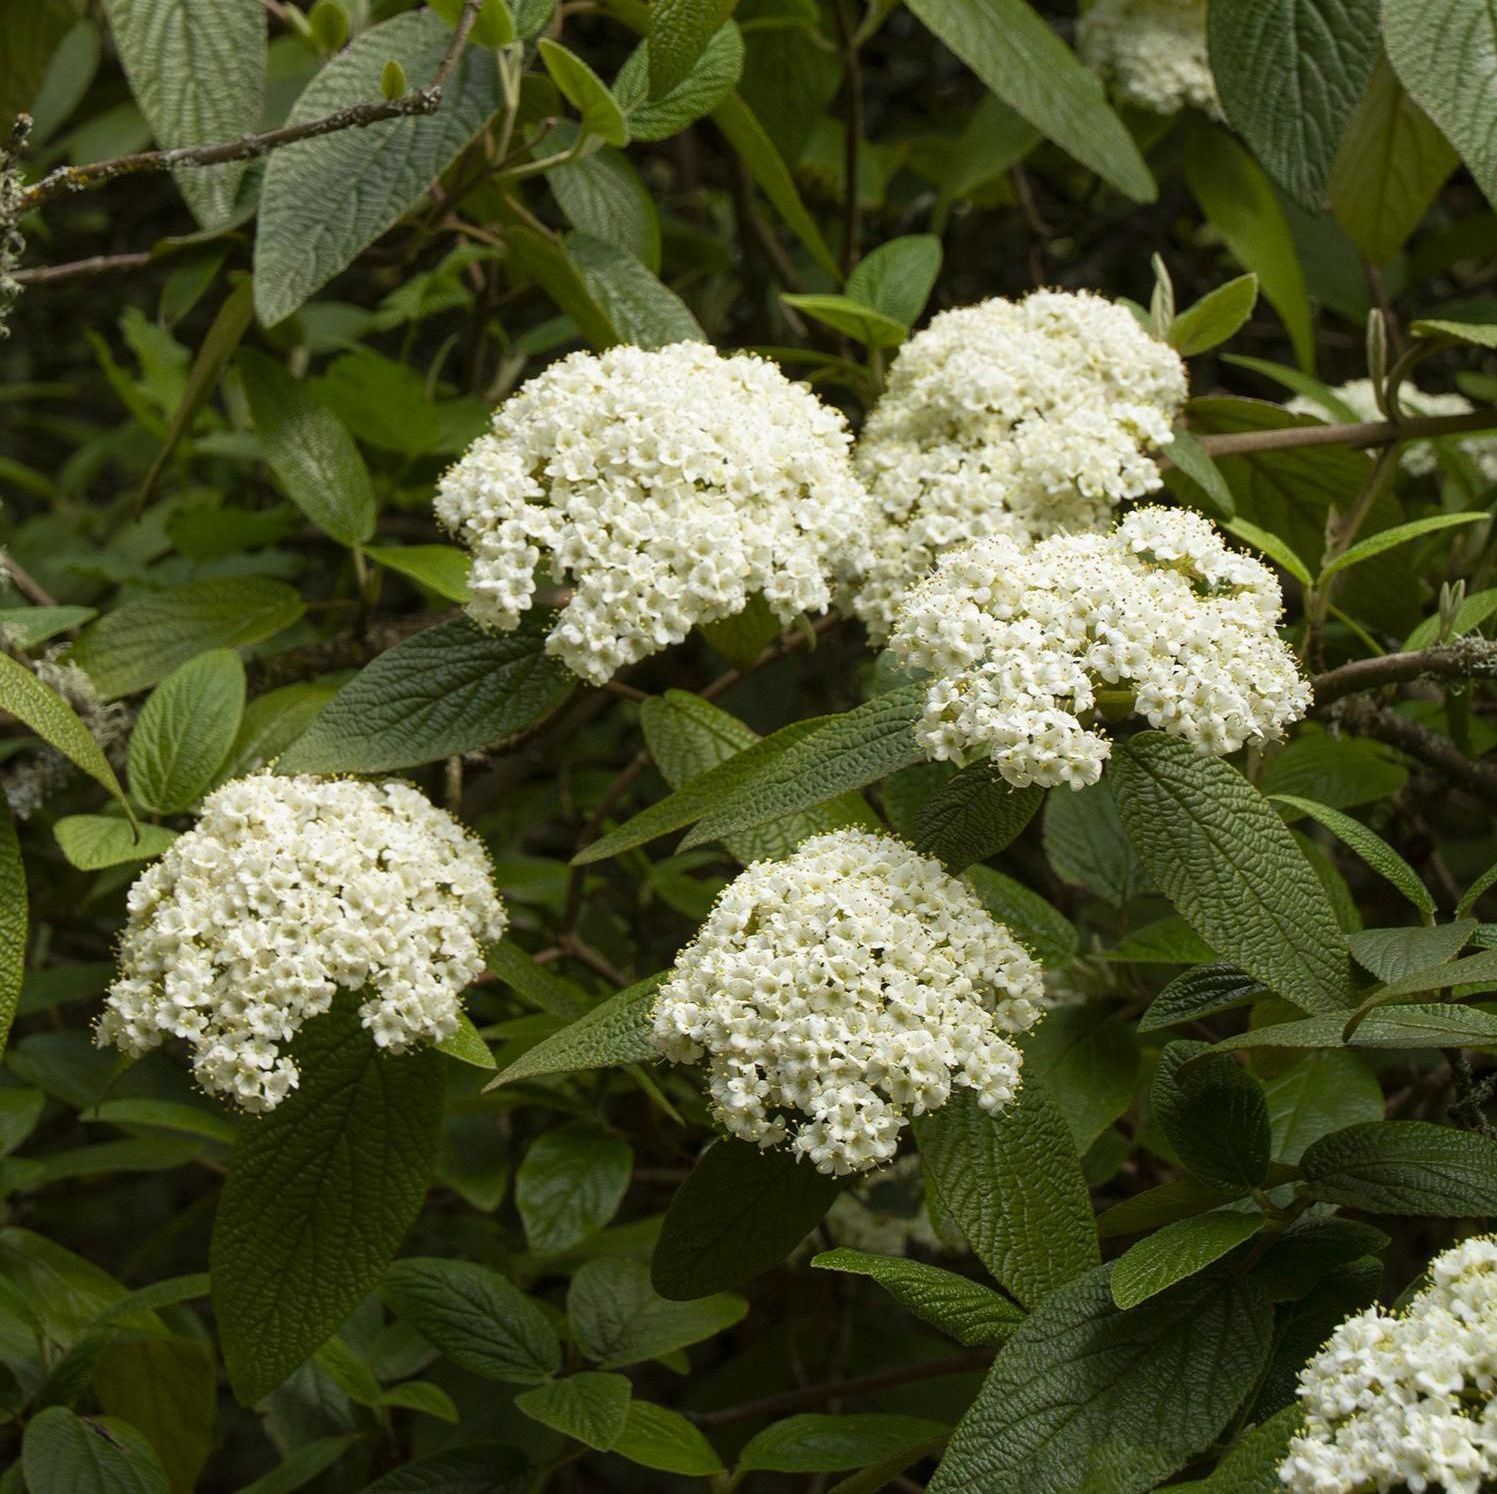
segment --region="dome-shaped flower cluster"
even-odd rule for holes
[[[703,343],[681,343],[655,350],[619,346],[599,355],[575,353],[540,373],[496,411],[493,425],[443,477],[435,506],[438,517],[472,552],[470,615],[483,626],[512,630],[535,599],[537,570],[574,591],[549,636],[547,647],[583,679],[603,684],[621,667],[684,639],[694,626],[734,616],[759,592],[782,621],[827,608],[837,587],[861,563],[868,525],[868,498],[849,465],[850,438],[842,416],[760,357],[722,355]]]
[[[1449,1494],[1479,1494],[1497,1482],[1497,1237],[1472,1237],[1432,1261],[1426,1286],[1397,1314],[1375,1306],[1346,1319],[1301,1372],[1298,1393],[1306,1417],[1280,1468],[1280,1480],[1295,1494],[1362,1494],[1367,1491],[1442,1489]]]
[[[1191,105],[1214,117],[1221,118],[1221,109],[1208,54],[1206,22],[1208,0],[1099,0],[1079,17],[1076,46],[1083,61],[1111,83],[1122,100],[1157,114],[1170,114]]]
[[[932,675],[916,737],[935,760],[989,756],[1010,783],[1082,786],[1097,781],[1111,749],[1098,717],[1135,714],[1213,756],[1231,753],[1250,739],[1274,737],[1308,708],[1312,695],[1289,649],[1275,633],[1282,598],[1274,573],[1254,558],[1229,549],[1211,522],[1189,511],[1148,506],[1130,513],[1110,534],[1057,535],[1028,548],[999,535],[945,556],[934,574],[910,594],[889,647],[898,661]]]
[[[1038,1019],[1043,994],[1041,968],[960,880],[895,838],[845,829],[811,838],[783,862],[755,862],[725,889],[695,940],[683,950],[657,999],[653,1020],[657,1046],[675,1062],[696,1062],[706,1054],[714,1113],[727,1132],[766,1148],[785,1142],[825,1174],[842,1175],[879,1167],[893,1158],[908,1114],[938,1109],[956,1086],[973,1089],[985,1111],[1000,1111],[1019,1090],[1021,1054],[1007,1038]]]
[[[118,967],[97,1031],[98,1041],[137,1056],[175,1036],[190,1043],[197,1080],[253,1111],[271,1110],[299,1080],[296,1064],[279,1050],[307,1020],[327,1010],[339,988],[364,995],[359,1015],[379,1046],[398,1052],[421,1041],[440,1041],[457,1029],[462,991],[484,968],[483,946],[500,938],[507,924],[485,851],[462,827],[409,784],[258,775],[230,782],[207,797],[197,826],[180,837],[130,888]]]
[[[871,570],[858,587],[853,606],[878,642],[891,632],[900,600],[943,552],[994,533],[1035,540],[1057,531],[1103,528],[1118,503],[1156,491],[1162,479],[1150,451],[1170,443],[1172,422],[1186,395],[1186,369],[1177,354],[1144,330],[1128,309],[1088,293],[1041,291],[1018,302],[995,299],[942,313],[903,347],[891,368],[887,390],[871,413],[856,452],[856,464],[878,506]]]
[[[1329,392],[1346,408],[1342,411],[1311,395],[1297,394],[1284,405],[1291,413],[1313,416],[1334,422],[1347,417],[1360,421],[1383,421],[1371,379],[1357,379],[1336,387]],[[1444,416],[1470,413],[1476,407],[1460,393],[1428,393],[1403,383],[1398,390],[1399,407],[1408,416]],[[1475,464],[1484,482],[1497,482],[1497,435],[1476,435],[1459,437],[1459,447]],[[1400,466],[1413,477],[1432,476],[1439,465],[1433,445],[1425,439],[1406,442],[1400,451]]]

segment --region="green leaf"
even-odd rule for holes
[[[489,1268],[463,1261],[414,1257],[396,1261],[385,1274],[379,1292],[395,1313],[461,1369],[484,1378],[512,1384],[532,1385],[544,1382],[561,1368],[561,1346],[546,1312],[507,1279]]]
[[[650,50],[648,68],[648,96],[651,101],[663,101],[691,75],[731,7],[722,0],[654,0],[649,9],[648,36]]]
[[[658,214],[648,191],[623,152],[605,147],[579,159],[557,165],[545,174],[557,202],[573,227],[635,257],[653,274],[659,274],[661,258],[661,232]],[[558,126],[558,145],[569,145],[564,133],[576,134],[575,128]]]
[[[514,1405],[526,1415],[555,1431],[600,1451],[611,1450],[624,1433],[631,1394],[630,1380],[620,1374],[589,1371],[570,1375],[526,1391],[515,1398]]]
[[[124,819],[103,815],[75,815],[61,818],[53,824],[53,834],[69,863],[80,870],[95,871],[109,867],[155,859],[177,838],[177,832],[156,825],[142,825],[136,832]]]
[[[839,278],[837,263],[814,219],[805,207],[789,170],[770,137],[737,92],[728,95],[712,112],[712,119],[741,159],[746,170],[817,264],[834,278]]]
[[[68,703],[24,666],[6,654],[0,652],[0,708],[7,712],[106,789],[133,819],[121,785],[97,741]]]
[[[1046,854],[1057,875],[1067,882],[1084,887],[1118,909],[1131,898],[1152,889],[1149,877],[1133,848],[1119,816],[1110,784],[1105,780],[1077,791],[1047,795],[1044,817],[1043,835]]]
[[[1397,525],[1369,536],[1353,545],[1330,561],[1322,569],[1320,579],[1322,583],[1329,577],[1395,547],[1430,533],[1456,526],[1477,522],[1486,522],[1490,516],[1484,513],[1456,513],[1434,515],[1409,523]]]
[[[398,1466],[365,1487],[362,1494],[533,1494],[536,1471],[517,1448],[493,1442],[466,1442]]]
[[[175,668],[207,650],[259,642],[294,624],[304,613],[304,603],[294,590],[282,582],[262,577],[226,577],[193,581],[127,602],[90,624],[78,638],[72,657],[91,677],[101,696],[110,699],[140,691],[160,681]]]
[[[975,862],[983,861],[1008,847],[1027,826],[1045,798],[1044,790],[1033,786],[1017,789],[1010,786],[990,762],[978,762],[957,773],[922,805],[915,820],[915,848],[942,861],[952,873],[959,873]]]
[[[275,1387],[324,1343],[377,1283],[420,1209],[438,1145],[442,1098],[442,1058],[429,1048],[395,1056],[381,1052],[360,1023],[355,1000],[345,998],[305,1027],[290,1048],[301,1074],[299,1085],[274,1111],[247,1120],[239,1132],[215,1219],[210,1250],[214,1312],[231,1385],[242,1404],[252,1404]]]
[[[940,1203],[1000,1285],[1025,1307],[1035,1304],[1097,1263],[1099,1251],[1088,1191],[1071,1134],[1057,1106],[1040,1083],[1027,1075],[1018,1099],[996,1117],[981,1110],[972,1091],[958,1090],[944,1106],[913,1121],[928,1180]]]
[[[136,802],[152,813],[173,814],[190,809],[214,782],[237,736],[244,708],[246,686],[244,666],[234,651],[220,648],[199,655],[174,670],[155,688],[140,712],[129,740],[127,762],[130,791]]]
[[[1134,1245],[1114,1264],[1111,1282],[1113,1300],[1119,1308],[1130,1309],[1200,1272],[1256,1234],[1265,1222],[1260,1214],[1218,1210],[1173,1222]]]
[[[1247,1190],[1262,1184],[1269,1168],[1271,1142],[1266,1095],[1259,1080],[1230,1057],[1210,1057],[1183,1069],[1186,1060],[1207,1054],[1205,1043],[1176,1041],[1165,1046],[1150,1090],[1150,1109],[1184,1166],[1207,1182],[1227,1190]]]
[[[1207,944],[1278,994],[1311,1013],[1333,1012],[1349,1005],[1350,965],[1330,898],[1274,808],[1233,768],[1222,760],[1198,756],[1187,742],[1147,731],[1115,746],[1109,774],[1123,824],[1151,876]]]
[[[770,756],[761,768],[729,789],[682,841],[681,849],[689,849],[817,805],[878,780],[924,757],[914,738],[914,725],[923,708],[925,687],[917,683],[887,692],[840,716],[833,717],[782,754]]]
[[[1497,73],[1497,14],[1479,0],[1383,0],[1383,41],[1389,60],[1411,97],[1431,118],[1458,151],[1487,198],[1497,202],[1497,136],[1491,131],[1490,90]]]
[[[469,36],[470,43],[480,47],[493,49],[507,45],[516,39],[516,26],[505,0],[483,0]],[[429,0],[431,7],[439,13],[449,28],[455,29],[461,19],[464,8],[464,0]]]
[[[1377,872],[1396,887],[1398,891],[1423,913],[1433,917],[1436,911],[1434,900],[1412,867],[1380,836],[1353,818],[1325,805],[1291,795],[1276,794],[1271,796],[1275,802],[1285,804],[1308,815],[1333,833]]]
[[[615,1441],[612,1451],[642,1466],[689,1477],[708,1477],[724,1472],[722,1462],[704,1435],[681,1414],[650,1402],[631,1399],[622,1432]]]
[[[1214,0],[1207,14],[1211,66],[1226,116],[1274,179],[1293,197],[1312,211],[1321,208],[1337,147],[1370,78],[1378,54],[1379,0]]]
[[[658,988],[664,978],[663,974],[651,977],[613,995],[557,1033],[541,1041],[503,1070],[485,1089],[536,1077],[644,1062],[659,1057],[653,1038],[653,1010]]]
[[[879,312],[907,330],[920,318],[943,262],[940,238],[932,234],[917,234],[890,239],[872,250],[859,261],[848,278],[846,289],[849,297]]]
[[[605,85],[587,63],[559,42],[544,37],[539,43],[538,52],[545,69],[561,94],[578,110],[584,134],[598,137],[607,144],[620,147],[628,143],[630,135],[622,110]]]
[[[345,684],[277,763],[279,773],[375,773],[420,765],[493,744],[528,726],[557,704],[572,685],[570,674],[544,653],[543,624],[531,619],[515,633],[488,634],[464,617],[427,628],[383,653]]]
[[[1446,306],[1435,316],[1414,320],[1410,329],[1415,336],[1428,338],[1449,337],[1471,345],[1489,348],[1497,347],[1497,300],[1486,299]]]
[[[246,348],[237,363],[263,453],[284,492],[311,521],[343,545],[354,546],[368,540],[375,531],[376,509],[372,480],[350,433],[334,413],[302,381],[292,377],[278,361]]]
[[[1048,23],[1024,0],[989,0],[976,5],[967,0],[911,0],[910,9],[1002,100],[1048,138],[1134,201],[1152,202],[1158,193],[1155,183],[1131,136],[1108,104],[1100,80],[1081,64]]]
[[[450,1395],[438,1385],[428,1381],[409,1380],[381,1391],[377,1402],[378,1406],[407,1409],[417,1411],[453,1425],[459,1424],[460,1414]]]
[[[1183,358],[1193,356],[1228,341],[1247,321],[1255,307],[1258,295],[1258,278],[1249,272],[1212,290],[1174,318],[1169,329],[1169,342]],[[1172,445],[1170,457],[1176,456]]]
[[[1156,1031],[1255,1003],[1269,994],[1266,987],[1235,966],[1224,964],[1209,964],[1190,970],[1173,980],[1160,991],[1138,1022],[1139,1034]]]
[[[1216,510],[1230,519],[1235,514],[1235,503],[1230,488],[1216,463],[1200,440],[1182,425],[1176,424],[1168,450],[1171,466],[1197,487]]]
[[[585,1262],[574,1275],[567,1296],[567,1312],[579,1349],[605,1369],[616,1368],[665,1355],[710,1337],[742,1319],[748,1304],[739,1296],[723,1293],[692,1300],[669,1300],[659,1295],[651,1284],[649,1269],[640,1262],[606,1257]]]
[[[1347,1046],[1376,1049],[1409,1049],[1461,1046],[1484,1048],[1497,1046],[1497,1017],[1484,1011],[1432,1004],[1389,1005],[1372,1012],[1358,1024]],[[1342,1034],[1346,1024],[1344,1016],[1323,1016],[1257,1027],[1214,1044],[1209,1051],[1214,1054],[1258,1048],[1338,1048],[1344,1044]]]
[[[256,697],[248,703],[233,747],[220,775],[220,781],[226,781],[265,766],[279,756],[291,742],[301,735],[335,692],[335,687],[326,683],[305,681],[283,686]]]
[[[1024,1313],[1004,1296],[952,1271],[912,1259],[871,1254],[855,1249],[839,1248],[817,1254],[810,1263],[815,1267],[869,1277],[878,1282],[900,1305],[966,1347],[1003,1343],[1024,1319]]]
[[[1064,966],[1077,956],[1080,943],[1079,932],[1053,905],[1016,880],[985,866],[976,865],[969,868],[965,876],[990,912],[1047,966]]]
[[[587,342],[595,349],[607,349],[622,340],[608,316],[593,297],[565,246],[558,238],[530,229],[521,223],[506,226],[505,237],[509,258],[517,275],[535,280],[561,311],[571,318]]]
[[[255,305],[260,321],[269,327],[285,319],[413,206],[504,102],[492,56],[470,47],[459,61],[436,113],[398,118],[297,142],[271,153],[265,170],[254,258]],[[295,103],[286,122],[292,127],[379,96],[381,75],[388,60],[398,60],[413,84],[424,87],[435,74],[452,38],[440,19],[425,8],[403,14],[363,31],[313,79]]]
[[[966,1494],[975,1490],[1023,1489],[1025,1494],[1067,1494],[1084,1486],[1101,1455],[1116,1459],[1115,1475],[1096,1486],[1117,1494],[1135,1494],[1154,1487],[1216,1438],[1250,1393],[1268,1359],[1273,1321],[1269,1303],[1251,1283],[1216,1272],[1193,1277],[1125,1314],[1112,1302],[1111,1266],[1100,1267],[1054,1292],[1019,1328],[999,1355],[973,1405],[958,1425],[929,1494]]]
[[[1315,1142],[1301,1157],[1300,1168],[1307,1193],[1316,1200],[1370,1212],[1409,1216],[1464,1217],[1482,1218],[1497,1215],[1497,1139],[1424,1121],[1382,1121],[1345,1128]]]
[[[455,546],[439,544],[366,547],[363,553],[378,564],[407,576],[447,600],[458,603],[470,601],[469,578],[471,558],[467,552]]]
[[[613,1218],[629,1184],[633,1163],[633,1150],[626,1141],[609,1136],[587,1121],[578,1121],[542,1134],[529,1148],[515,1175],[515,1198],[530,1249],[539,1257],[562,1253],[594,1234]]]
[[[28,1494],[169,1494],[168,1478],[150,1444],[135,1428],[109,1418],[82,1418],[67,1408],[56,1404],[38,1412],[26,1426],[20,1461]]]
[[[1247,1432],[1208,1478],[1172,1487],[1195,1494],[1278,1494],[1283,1486],[1278,1470],[1285,1460],[1291,1438],[1303,1428],[1302,1409],[1296,1404],[1285,1407]]]
[[[27,918],[28,914],[27,885],[14,818],[7,804],[0,802],[0,1056],[3,1056],[11,1025],[21,998],[29,938]],[[2,1147],[0,1155],[11,1148]]]
[[[1327,187],[1334,217],[1371,264],[1381,266],[1396,254],[1419,225],[1439,189],[1459,161],[1456,151],[1403,87],[1380,49],[1370,82],[1342,138]]]
[[[437,1050],[470,1066],[493,1071],[497,1066],[493,1054],[466,1013],[458,1012],[458,1026],[454,1033],[434,1044]]]
[[[1085,1003],[1054,1008],[1042,1023],[1024,1037],[1025,1076],[1040,1078],[1064,1116],[1079,1153],[1083,1154],[1127,1107],[1133,1095],[1140,1059],[1131,1024],[1103,1003]]]
[[[1407,780],[1407,771],[1384,744],[1367,739],[1308,732],[1297,737],[1267,763],[1258,784],[1265,795],[1296,795],[1339,810],[1389,797],[1401,790]]]
[[[1260,551],[1283,569],[1304,587],[1311,588],[1315,583],[1309,568],[1289,544],[1280,537],[1244,519],[1234,517],[1223,527]]]
[[[105,0],[110,29],[132,91],[160,146],[167,149],[227,142],[260,128],[264,101],[267,48],[265,10],[253,0],[225,0],[208,8],[183,0]],[[242,161],[207,167],[182,167],[176,174],[177,183],[194,215],[205,228],[222,227],[235,217],[236,195],[247,164]]]
[[[759,1470],[795,1473],[824,1473],[862,1467],[944,1436],[950,1430],[946,1424],[919,1417],[882,1413],[839,1415],[804,1413],[776,1422],[754,1435],[742,1449],[737,1465],[740,1470]]]
[[[742,75],[744,63],[744,42],[738,27],[730,23],[719,27],[687,77],[658,100],[647,99],[650,47],[648,38],[629,56],[614,82],[613,94],[625,112],[632,139],[649,143],[670,137],[711,112],[731,93]]]
[[[1314,367],[1314,338],[1307,290],[1298,252],[1283,211],[1266,176],[1247,151],[1223,131],[1199,129],[1192,132],[1186,141],[1185,172],[1187,182],[1201,209],[1241,264],[1257,275],[1264,295],[1284,320],[1299,366],[1308,370]]]
[[[126,1339],[103,1346],[94,1362],[92,1380],[102,1409],[145,1435],[163,1465],[173,1494],[192,1494],[211,1450],[217,1409],[217,1394],[214,1358],[209,1345],[198,1339],[173,1334],[162,1337]]]
[[[565,235],[565,248],[586,289],[608,317],[621,340],[643,347],[656,348],[682,341],[706,341],[705,334],[686,304],[630,252],[578,230]]]
[[[840,1184],[784,1150],[764,1151],[737,1139],[722,1139],[707,1150],[675,1194],[665,1216],[651,1264],[651,1281],[658,1293],[673,1301],[689,1301],[730,1289],[774,1267],[789,1256],[821,1220],[839,1191]]]
[[[1348,937],[1348,946],[1357,962],[1383,982],[1396,981],[1414,973],[1426,971],[1453,958],[1469,940],[1478,926],[1474,919],[1467,918],[1436,926],[1381,928],[1360,931]]]
[[[820,322],[870,347],[879,348],[896,347],[908,334],[908,327],[883,313],[847,295],[829,294],[797,294],[781,293],[781,299],[785,304],[803,312]]]
[[[26,652],[63,632],[78,628],[98,615],[94,608],[76,606],[29,606],[0,609],[0,634],[11,648]]]
[[[1329,1051],[1309,1055],[1263,1083],[1268,1102],[1273,1157],[1286,1165],[1296,1165],[1309,1145],[1329,1132],[1383,1118],[1384,1099],[1378,1079],[1366,1062],[1352,1053]]]

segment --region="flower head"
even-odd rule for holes
[[[1098,0],[1080,18],[1077,31],[1077,49],[1083,61],[1111,83],[1122,100],[1154,113],[1171,114],[1191,105],[1216,118],[1223,117],[1208,54],[1206,22],[1208,0]]]
[[[361,1018],[379,1046],[398,1052],[418,1042],[442,1040],[457,1029],[461,992],[483,968],[483,944],[499,939],[507,923],[484,850],[461,826],[408,784],[258,775],[230,782],[207,797],[197,826],[177,839],[131,886],[117,974],[98,1025],[97,1040],[138,1056],[174,1035],[189,1042],[198,1081],[250,1110],[271,1110],[299,1080],[295,1063],[280,1051],[306,1020],[327,1010],[339,989],[362,993]]]
[[[1280,1480],[1295,1494],[1362,1494],[1367,1491],[1443,1489],[1449,1494],[1479,1494],[1497,1479],[1497,1237],[1472,1237],[1432,1261],[1426,1286],[1397,1314],[1375,1306],[1346,1319],[1300,1373],[1298,1392],[1305,1418],[1280,1468]]]
[[[782,622],[829,606],[835,584],[859,565],[867,531],[867,496],[851,470],[844,417],[758,356],[723,356],[706,344],[686,342],[654,350],[620,346],[599,355],[575,353],[542,372],[495,412],[492,433],[481,437],[441,480],[435,512],[472,552],[470,615],[483,626],[512,630],[535,599],[537,568],[574,590],[549,636],[547,648],[584,679],[605,683],[617,669],[684,639],[694,626],[734,616],[759,592]]]
[[[932,675],[916,737],[935,760],[988,755],[1010,783],[1083,786],[1097,781],[1111,749],[1098,717],[1134,713],[1210,755],[1230,754],[1250,739],[1273,737],[1310,706],[1310,688],[1276,630],[1282,597],[1274,574],[1258,560],[1227,548],[1211,522],[1190,511],[1150,507],[1135,510],[1108,534],[1058,535],[1027,548],[1004,536],[991,537],[944,557],[934,574],[910,594],[889,647],[899,662]]]
[[[1118,503],[1155,491],[1162,480],[1150,450],[1170,443],[1172,421],[1186,395],[1186,371],[1177,353],[1149,335],[1127,309],[1092,294],[1041,291],[1017,303],[998,299],[942,313],[904,346],[892,366],[887,390],[871,414],[857,447],[856,464],[877,504],[872,563],[852,605],[880,642],[891,631],[900,600],[945,551],[996,533],[1029,540],[1062,531],[1105,527]]]
[[[882,1166],[893,1158],[909,1113],[920,1114],[945,1104],[955,1086],[973,1089],[983,1109],[997,1113],[1019,1090],[1021,1055],[1006,1036],[1027,1029],[1041,1013],[1041,968],[963,883],[892,836],[848,829],[811,838],[783,862],[755,862],[725,889],[696,939],[680,954],[656,1001],[653,1029],[658,1047],[675,1062],[707,1060],[714,1115],[729,1133],[767,1148],[785,1141],[824,1174],[843,1175]]]

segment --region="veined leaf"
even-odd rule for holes
[[[486,1090],[533,1077],[644,1062],[659,1056],[653,1040],[652,1013],[658,988],[664,974],[651,977],[615,994],[565,1028],[531,1048],[495,1078]]]
[[[654,348],[682,341],[706,341],[706,337],[694,315],[676,293],[663,284],[633,253],[588,234],[575,230],[565,236],[565,247],[570,259],[588,292],[606,315],[622,340],[641,347]]]
[[[1409,1216],[1486,1218],[1497,1214],[1497,1141],[1476,1133],[1423,1121],[1381,1121],[1338,1130],[1309,1147],[1299,1163],[1308,1193],[1315,1199],[1370,1212]]]
[[[869,347],[888,348],[897,346],[909,334],[907,326],[878,310],[848,295],[830,294],[796,294],[782,293],[781,298],[786,304]]]
[[[128,743],[127,766],[131,793],[136,801],[152,813],[173,814],[188,810],[211,786],[234,744],[243,714],[246,688],[244,665],[234,650],[209,650],[175,669],[155,688],[139,714]]]
[[[517,1396],[514,1403],[517,1409],[547,1427],[599,1451],[610,1451],[624,1433],[631,1396],[631,1384],[627,1377],[616,1373],[584,1371],[542,1384]]]
[[[69,863],[80,870],[93,871],[113,866],[151,860],[163,853],[177,837],[177,832],[161,826],[147,824],[134,828],[124,819],[106,815],[75,815],[61,817],[53,824],[53,834]]]
[[[801,1413],[771,1424],[751,1438],[739,1454],[738,1469],[804,1473],[838,1472],[878,1462],[912,1448],[921,1448],[949,1433],[947,1424],[922,1418],[886,1413],[842,1414]]]
[[[731,0],[655,0],[650,6],[648,39],[650,44],[648,98],[657,102],[666,98],[691,75],[733,4]]]
[[[14,819],[7,804],[0,802],[0,1056],[3,1056],[11,1025],[21,998],[28,944],[28,904],[26,879]]]
[[[1466,1047],[1481,1049],[1497,1048],[1497,1016],[1482,1010],[1434,1003],[1382,1006],[1359,1023],[1350,1041],[1343,1038],[1344,1019],[1338,1016],[1321,1016],[1253,1028],[1212,1045],[1202,1056],[1260,1048],[1334,1049],[1343,1046],[1374,1049],[1408,1049]]]
[[[636,1399],[629,1402],[623,1431],[617,1438],[612,1449],[616,1454],[645,1467],[696,1478],[707,1477],[725,1472],[720,1459],[701,1431],[679,1413],[653,1403]]]
[[[662,140],[681,131],[716,108],[738,84],[744,65],[744,42],[738,27],[731,23],[719,27],[687,77],[657,100],[647,98],[650,50],[648,38],[630,55],[616,77],[612,92],[625,112],[632,139],[647,142]]]
[[[1377,872],[1389,881],[1421,912],[1433,917],[1436,911],[1434,900],[1412,867],[1381,837],[1360,822],[1336,809],[1292,795],[1274,794],[1272,799],[1308,815],[1333,833]]]
[[[1215,1210],[1171,1223],[1132,1246],[1114,1265],[1111,1281],[1113,1300],[1120,1309],[1130,1309],[1204,1269],[1256,1234],[1265,1222],[1260,1214],[1221,1210]]]
[[[1018,838],[1038,810],[1045,797],[1044,790],[1034,786],[1019,789],[1008,785],[991,762],[978,762],[957,773],[922,805],[915,819],[915,848],[940,860],[955,874],[998,853]]]
[[[846,290],[850,298],[876,310],[908,330],[920,318],[942,264],[942,248],[940,238],[933,234],[916,234],[887,240],[860,259],[848,278]]]
[[[628,1186],[633,1167],[633,1150],[625,1140],[607,1135],[589,1122],[577,1121],[543,1133],[530,1146],[515,1175],[515,1199],[530,1250],[542,1258],[566,1251],[603,1228],[614,1216]]]
[[[1489,521],[1490,515],[1482,512],[1435,515],[1380,531],[1358,542],[1330,561],[1323,567],[1320,579],[1322,583],[1331,576],[1387,550],[1433,532],[1464,524]]]
[[[649,1269],[638,1261],[603,1258],[587,1261],[574,1275],[567,1296],[567,1313],[580,1350],[606,1370],[656,1358],[713,1336],[743,1319],[748,1303],[740,1296],[722,1293],[688,1301],[664,1299],[651,1285]]]
[[[1258,293],[1258,277],[1250,272],[1216,287],[1174,318],[1169,331],[1169,342],[1182,357],[1190,357],[1226,342],[1245,324],[1256,304]]]
[[[159,1459],[144,1435],[130,1424],[109,1417],[82,1418],[65,1406],[53,1405],[39,1411],[26,1426],[19,1464],[28,1494],[168,1494],[170,1485]]]

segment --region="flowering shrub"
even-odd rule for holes
[[[1417,1494],[1497,1488],[1493,1292],[1497,1254],[1497,340],[1492,281],[1497,20],[1476,0],[0,0],[0,1494],[1148,1494]]]

